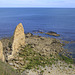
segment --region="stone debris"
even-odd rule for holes
[[[40,70],[33,70],[35,69],[27,70],[23,71],[21,75],[75,75],[75,68],[68,68],[68,66],[66,66],[65,62],[64,65],[62,61],[60,64],[60,65],[58,63],[54,65],[54,64],[50,67],[47,66],[43,68],[44,67],[38,67],[42,69]],[[61,64],[63,66],[60,66]],[[72,66],[74,66],[73,64]]]

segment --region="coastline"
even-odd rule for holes
[[[7,8],[7,9],[4,8],[3,10],[1,7],[0,11],[2,11],[0,14],[0,25],[1,23],[0,32],[0,69],[1,69],[0,72],[1,75],[5,73],[9,75],[18,75],[15,73],[19,73],[19,75],[74,75],[75,73],[75,36],[75,20],[74,22],[75,16],[75,12],[74,14],[75,9],[65,9],[51,8],[47,9],[43,8],[39,9],[41,8],[36,9],[34,8],[27,8],[19,9],[21,8],[11,9]],[[16,25],[20,22],[21,22],[17,29],[15,29]],[[30,33],[25,33],[27,32],[29,32]],[[14,34],[12,33],[15,32]],[[23,22],[23,26],[22,25]],[[24,28],[22,27],[24,26]],[[25,32],[24,31],[25,29]]]
[[[29,35],[30,34],[30,35],[34,35],[35,36],[45,37],[45,38],[54,38],[61,41],[60,42],[64,44],[64,47],[69,52],[70,52],[72,57],[73,57],[73,59],[75,59],[75,55],[74,54],[75,53],[74,50],[72,50],[74,47],[72,47],[72,49],[71,49],[71,46],[73,44],[75,45],[75,41],[69,41],[59,38],[59,36],[53,36],[53,35],[50,35],[50,36],[45,36],[44,34],[48,35],[48,34],[46,34],[47,32],[42,32],[42,31],[35,31],[33,32],[33,31],[32,32],[28,32],[24,34],[28,34]],[[12,42],[12,39],[11,38],[12,36],[9,37],[1,37],[0,40],[2,40],[2,42],[9,42],[10,38]],[[6,38],[8,41],[5,40]],[[73,56],[72,56],[72,53],[73,53]],[[56,34],[57,35],[57,34]],[[43,36],[42,36],[43,35]],[[52,36],[53,36],[53,37]],[[5,40],[5,41],[4,40]],[[70,46],[70,47],[69,47]]]
[[[73,64],[68,64],[63,60],[54,60],[59,58],[56,57],[56,54],[61,52],[64,51],[63,45],[64,47],[65,43],[64,45],[63,41],[57,39],[48,37],[43,37],[31,34],[32,33],[27,33],[25,39],[26,37],[26,47],[28,45],[32,46],[28,48],[32,48],[33,50],[34,51],[42,54],[40,55],[43,56],[48,56],[49,58],[49,55],[53,55],[53,58],[51,59],[55,59],[52,61],[56,63],[51,64],[53,65],[42,67],[43,66],[39,66],[39,69],[34,68],[29,70],[30,69],[25,69],[23,68],[24,64],[23,60],[22,59],[24,58],[21,57],[20,56],[18,61],[17,56],[13,59],[8,61],[9,65],[15,69],[20,71],[21,73],[21,75],[27,74],[27,75],[31,74],[29,75],[36,75],[40,74],[45,75],[53,75],[51,74],[55,75],[54,74],[60,75],[59,74],[63,75],[63,71],[64,73],[64,75],[73,75],[75,71],[73,70],[75,70],[73,66],[75,65]],[[1,40],[3,42],[4,48],[6,48],[10,51],[9,54],[11,53],[11,52],[8,46],[9,42],[12,43],[13,37],[9,38],[6,38],[5,40],[5,38]],[[68,43],[69,42],[65,41],[64,42]],[[43,48],[43,52],[42,50]]]

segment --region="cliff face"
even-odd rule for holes
[[[0,40],[0,58],[4,63],[4,57],[3,50],[3,46]]]
[[[16,28],[14,34],[13,40],[12,49],[13,50],[12,55],[14,55],[17,51],[18,53],[18,48],[23,45],[25,45],[25,36],[23,26],[21,23],[19,23]]]

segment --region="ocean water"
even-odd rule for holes
[[[17,24],[22,23],[24,27],[26,33],[27,32],[32,32],[34,30],[41,30],[45,32],[52,31],[56,32],[61,35],[59,36],[61,37],[57,37],[59,38],[70,41],[75,41],[75,9],[73,8],[0,8],[0,37],[8,37],[13,35],[16,25],[19,25]],[[71,44],[67,46],[70,51],[72,51],[74,53],[73,56],[74,58],[75,56],[75,43],[73,44]],[[48,35],[43,34],[45,35],[40,34],[42,35],[40,36],[48,36]],[[49,36],[49,37],[53,37],[51,36]]]

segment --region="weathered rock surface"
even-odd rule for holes
[[[28,33],[24,35],[27,37],[27,38],[33,36],[33,34],[32,33]]]
[[[18,48],[23,45],[25,45],[25,37],[23,25],[20,23],[19,23],[16,28],[14,34],[12,47],[13,52],[12,53],[13,55],[18,52]]]
[[[26,38],[26,44],[30,44],[32,48],[36,51],[41,53],[41,55],[49,55],[47,54],[51,55],[49,54],[55,54],[61,52],[63,49],[62,45],[63,46],[62,42],[61,44],[60,41],[53,38],[48,38],[50,37],[46,38],[46,37],[32,36],[32,37]]]
[[[5,57],[5,60],[9,60],[14,58],[15,56],[15,54],[16,56],[18,51],[19,53],[20,46],[24,46],[25,45],[25,35],[23,26],[20,22],[20,24],[18,24],[14,32],[14,35],[10,38],[5,38],[1,39],[1,41],[3,44],[4,53]],[[31,32],[30,34],[29,32],[26,36],[28,37],[32,36]]]
[[[47,32],[46,34],[54,36],[60,36],[60,34],[55,33],[57,32],[49,31],[51,32]]]
[[[42,72],[39,70],[33,71],[35,70],[26,70],[21,74],[24,75],[74,75],[75,73],[75,68],[69,68],[69,66],[64,63],[63,65],[63,62],[60,63],[58,63],[54,65],[54,63],[51,67],[47,67],[47,66],[44,68],[41,67],[41,68],[43,72]],[[73,64],[72,66],[74,66]],[[61,65],[63,66],[60,66]],[[66,67],[65,68],[65,66],[66,66]]]
[[[4,63],[4,57],[3,50],[3,46],[0,40],[0,58]]]

